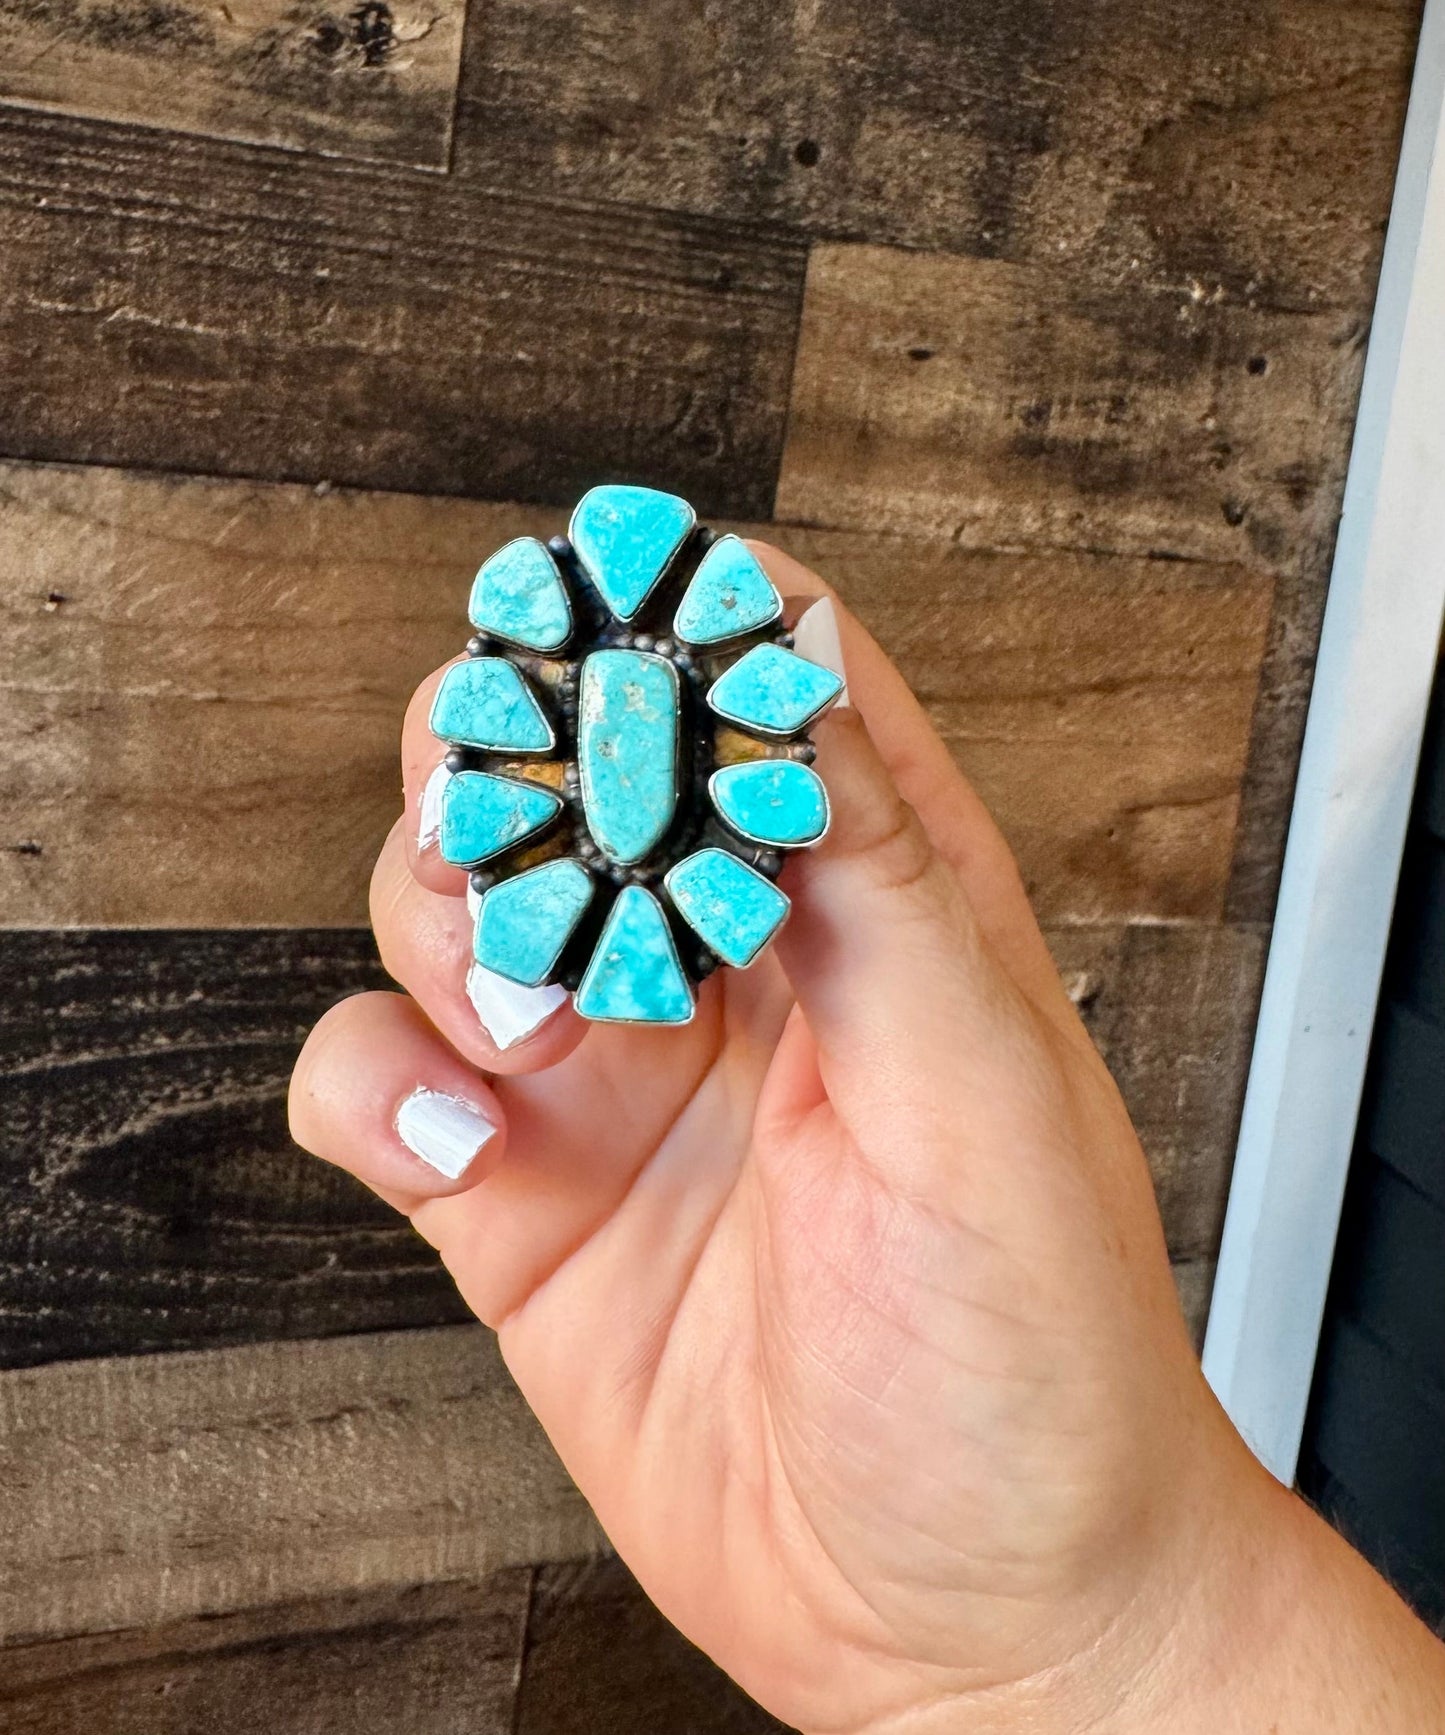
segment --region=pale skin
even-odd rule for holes
[[[436,1247],[618,1549],[666,1615],[780,1719],[817,1735],[932,1735],[936,1732],[1345,1732],[1366,1735],[1445,1729],[1445,1651],[1371,1568],[1256,1464],[1209,1394],[1179,1314],[1146,1163],[1117,1092],[1058,980],[1005,842],[895,670],[861,626],[839,610],[852,708],[819,725],[819,764],[834,806],[830,836],[784,870],[795,912],[767,958],[710,979],[685,1030],[588,1027],[566,1006],[521,1045],[497,1050],[462,991],[471,941],[462,874],[415,845],[419,791],[444,750],[425,730],[434,675],[409,708],[403,744],[407,805],[374,871],[371,911],[383,959],[406,993],[358,995],[331,1010],[308,1039],[291,1088],[297,1141],[372,1185]],[[420,1085],[475,1105],[498,1129],[463,1176],[450,1182],[409,1152],[394,1128],[399,1104]],[[785,594],[822,595],[822,583],[780,551],[753,545]]]

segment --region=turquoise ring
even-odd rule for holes
[[[694,1014],[696,985],[720,964],[744,968],[758,957],[786,918],[790,902],[774,883],[786,851],[815,845],[827,831],[830,810],[807,730],[844,690],[841,675],[798,654],[783,623],[783,599],[743,540],[703,529],[685,499],[642,487],[610,485],[589,490],[572,514],[567,537],[515,539],[483,563],[471,588],[468,657],[448,668],[435,696],[429,726],[449,746],[440,798],[439,850],[444,860],[470,870],[476,964],[525,987],[560,982],[588,1020],[655,1025],[687,1023]]]

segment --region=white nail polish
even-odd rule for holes
[[[469,876],[465,896],[467,912],[474,925],[480,909],[482,894],[477,891],[472,884]]]
[[[418,850],[424,851],[439,844],[442,813],[443,795],[452,775],[443,760],[433,771],[424,786],[419,805]]]
[[[830,670],[846,682],[846,677],[836,611],[831,598],[823,597],[814,602],[801,616],[794,629],[794,648],[798,655]],[[833,704],[840,708],[850,704],[846,685]]]
[[[400,1104],[394,1124],[398,1135],[410,1151],[448,1179],[455,1180],[463,1174],[496,1131],[495,1125],[476,1107],[459,1098],[424,1088],[417,1088]]]
[[[567,991],[558,985],[531,987],[520,985],[478,964],[472,964],[467,977],[465,990],[484,1029],[499,1050],[506,1050],[529,1037],[568,1000]]]

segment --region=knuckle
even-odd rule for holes
[[[936,860],[931,843],[915,810],[900,797],[895,797],[878,816],[870,831],[859,841],[857,856],[879,889],[896,895],[916,889],[930,877]]]

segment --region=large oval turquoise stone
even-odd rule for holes
[[[822,782],[808,766],[795,761],[766,759],[728,765],[715,772],[709,780],[709,794],[720,817],[739,834],[755,842],[783,847],[800,847],[818,840],[828,828],[828,803]]]
[[[611,861],[625,865],[639,862],[651,852],[669,829],[676,811],[680,698],[679,677],[666,658],[630,649],[603,649],[589,655],[582,666],[578,707],[577,750],[584,810],[588,828],[600,851]]]

